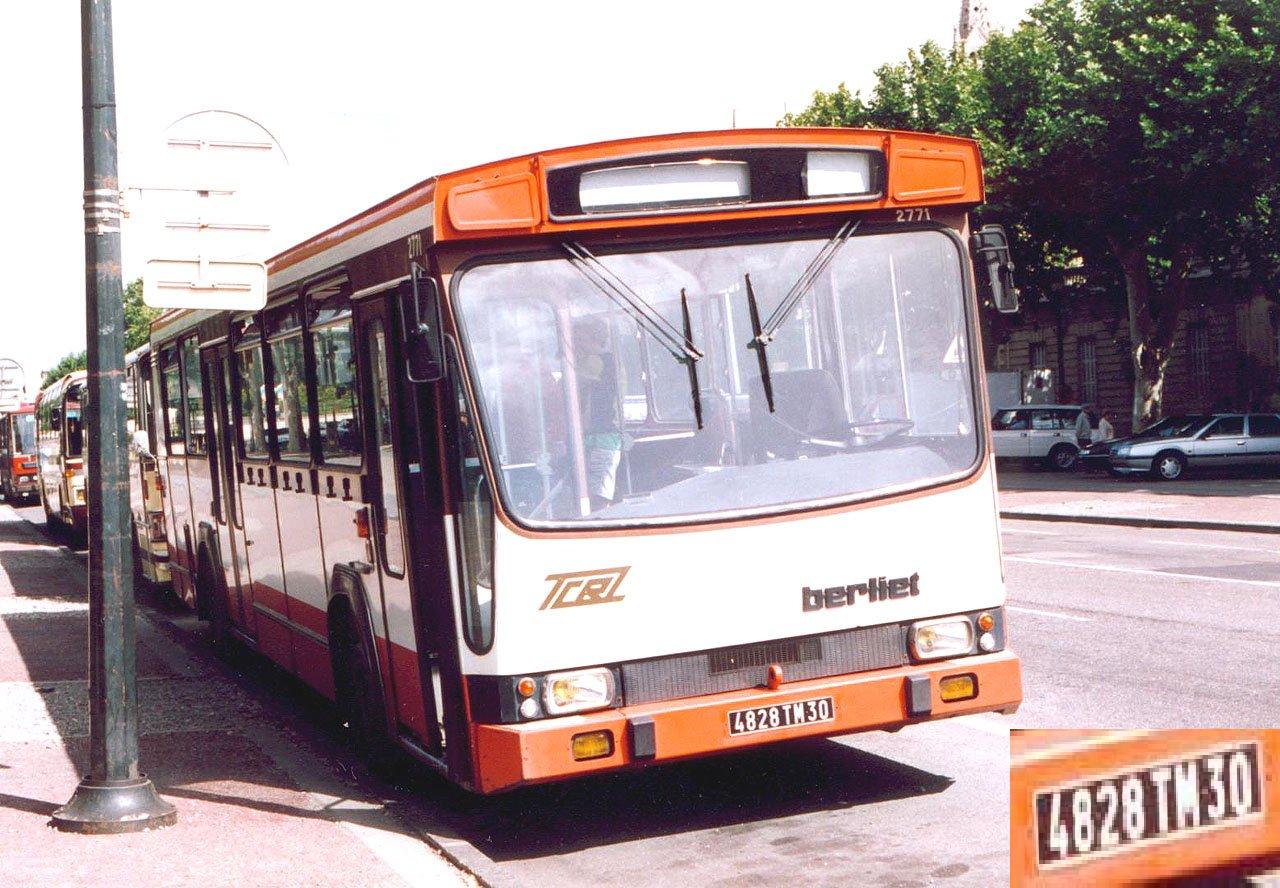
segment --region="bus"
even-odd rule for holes
[[[984,199],[979,149],[973,140],[902,132],[803,128],[709,132],[622,140],[531,154],[430,178],[268,260],[269,299],[261,312],[169,310],[153,322],[154,425],[175,591],[209,617],[213,639],[247,644],[334,701],[351,736],[375,758],[396,747],[478,794],[807,737],[879,730],[978,712],[1013,713],[1021,701],[1020,661],[1007,645],[998,525],[978,322],[985,301],[1006,309],[1015,295],[1002,231],[969,232],[968,211]]]
[[[1154,885],[1187,879],[1177,884],[1246,884],[1243,875],[1280,866],[1280,729],[1179,729],[1175,730],[1018,730],[1011,732],[1011,884],[1015,886]]]
[[[77,371],[63,376],[40,392],[35,401],[38,474],[38,493],[49,527],[66,529],[81,538],[87,533],[86,468],[86,429],[82,415],[87,388],[85,371]]]
[[[168,545],[167,541],[163,482],[156,457],[157,445],[153,420],[150,345],[145,344],[126,355],[126,371],[127,429],[130,436],[129,451],[129,477],[133,535],[133,565],[136,578],[154,587],[167,587],[170,581]]]
[[[0,493],[8,503],[34,500],[37,495],[37,467],[35,437],[35,417],[33,404],[18,404],[14,410],[0,413]]]

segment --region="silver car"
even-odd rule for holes
[[[1280,413],[1218,413],[1175,416],[1167,418],[1136,435],[1108,443],[1108,461],[1112,472],[1119,474],[1146,473],[1159,480],[1174,480],[1183,476],[1188,468],[1247,467],[1280,467]]]

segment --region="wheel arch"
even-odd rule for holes
[[[389,709],[383,661],[374,630],[373,616],[362,574],[347,564],[337,564],[333,567],[326,608],[330,649],[331,666],[335,672],[335,688],[337,664],[335,659],[338,653],[334,630],[335,620],[347,618],[354,641],[364,650],[370,675],[375,685],[375,708],[382,716],[388,736],[394,736],[394,728]],[[385,664],[389,671],[391,664]]]

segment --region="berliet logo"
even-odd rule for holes
[[[621,584],[629,570],[629,566],[548,575],[545,579],[553,585],[539,609],[558,608],[614,602],[623,600],[624,596],[617,594]]]
[[[802,606],[804,611],[814,611],[852,605],[862,596],[869,602],[897,599],[919,595],[919,574],[914,572],[911,576],[888,579],[884,577],[871,577],[864,583],[860,582],[852,585],[812,589],[806,586],[802,590]]]

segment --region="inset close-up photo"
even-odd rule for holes
[[[1011,884],[1018,886],[1067,886],[1176,885],[1183,886],[1274,885],[1280,883],[1280,729],[1183,729],[1177,730],[1013,730],[1010,739],[1010,810]]]

